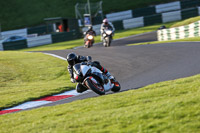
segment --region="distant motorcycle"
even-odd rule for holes
[[[80,83],[85,87],[88,89],[92,90],[96,93],[100,95],[104,95],[106,93],[104,92],[110,91],[110,90],[114,92],[118,92],[121,88],[119,82],[115,80],[112,80],[108,79],[108,77],[97,68],[87,64],[88,63],[78,63],[73,66],[74,78],[76,82]]]
[[[108,29],[106,29],[105,31],[104,29],[103,36],[103,44],[105,47],[109,47],[111,43],[113,34],[112,30]]]
[[[89,33],[89,34],[86,35],[86,40],[84,46],[84,47],[89,48],[93,46],[94,40],[94,35],[93,35]]]

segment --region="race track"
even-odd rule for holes
[[[140,41],[154,41],[156,37],[154,32],[146,34],[139,36],[134,36],[116,41],[112,42],[111,47],[104,47],[101,45],[96,45],[90,49],[82,48],[71,50],[45,51],[44,52],[58,55],[65,58],[67,54],[71,52],[86,56],[88,55],[92,56],[93,60],[101,61],[101,65],[108,69],[116,78],[120,83],[122,87],[121,91],[125,91],[131,89],[135,89],[151,84],[163,81],[171,80],[179,78],[191,76],[200,73],[200,42],[185,42],[162,44],[147,45],[133,46],[125,46],[125,44],[128,44]],[[98,96],[93,92],[89,92],[89,93],[77,96],[52,103],[44,106],[54,106],[52,105],[67,103],[78,99],[82,99],[90,97]]]

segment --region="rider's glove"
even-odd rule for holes
[[[75,79],[71,78],[71,82],[74,83],[75,83]]]

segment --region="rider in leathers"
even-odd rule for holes
[[[109,29],[112,30],[113,33],[112,34],[114,35],[115,28],[114,28],[113,24],[106,19],[104,19],[102,24],[101,25],[101,30],[100,28],[101,36],[101,40],[103,40],[103,34],[105,29]]]
[[[97,68],[103,72],[105,74],[106,74],[107,77],[112,80],[113,79],[114,81],[114,77],[112,76],[111,75],[106,69],[102,67],[98,61],[96,61],[92,62],[92,60],[91,56],[85,56],[77,55],[74,53],[69,53],[67,56],[68,66],[68,70],[70,74],[72,84],[73,83],[75,83],[75,80],[73,76],[73,66],[78,63],[85,62],[89,63],[88,64],[93,66]],[[76,87],[77,92],[82,93],[82,92],[87,90],[87,88],[86,88],[81,84],[78,83]]]
[[[91,35],[96,36],[96,32],[93,30],[93,27],[91,26],[88,27],[88,30],[85,32],[84,43],[85,44],[85,42],[87,41],[87,34],[91,34]],[[94,40],[93,41],[94,41]],[[94,43],[94,42],[93,42]]]

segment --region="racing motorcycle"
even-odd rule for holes
[[[110,91],[110,90],[114,92],[118,92],[121,88],[119,82],[114,79],[115,80],[110,80],[106,75],[97,68],[93,66],[89,65],[88,64],[83,62],[84,63],[79,63],[74,65],[73,68],[73,73],[75,81],[82,84],[82,85],[88,89],[89,89],[100,95],[104,95],[106,93],[104,92]]]
[[[84,46],[87,48],[89,48],[93,46],[94,40],[94,35],[93,35],[89,33],[86,35],[86,40]]]
[[[103,44],[105,47],[109,47],[111,43],[112,39],[113,32],[111,32],[113,31],[109,29],[105,29],[103,33]]]

